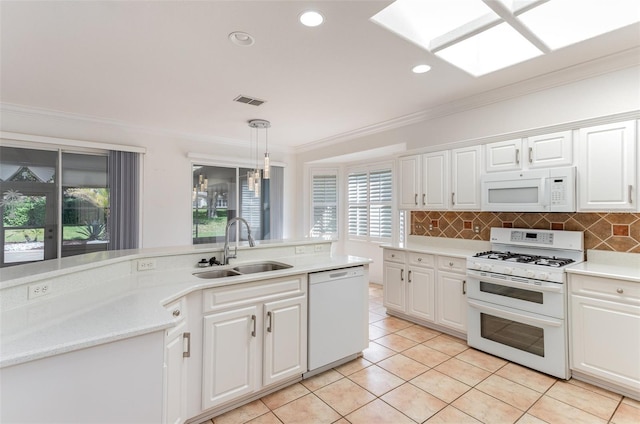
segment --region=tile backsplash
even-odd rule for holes
[[[501,212],[467,212],[445,211],[411,211],[410,235],[469,239],[489,241],[491,227],[546,229],[578,231],[584,231],[584,238],[585,250],[590,249],[626,252],[640,253],[640,213],[523,213]]]

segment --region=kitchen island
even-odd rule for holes
[[[198,268],[196,263],[214,256],[221,257],[222,247],[217,245],[98,253],[3,269],[0,290],[2,321],[0,336],[0,377],[2,381],[2,421],[94,421],[184,422],[207,413],[223,411],[267,390],[275,390],[300,379],[306,368],[306,358],[296,358],[302,368],[286,378],[273,380],[273,385],[256,384],[241,394],[213,404],[204,401],[202,376],[207,350],[203,342],[207,312],[238,310],[250,305],[270,307],[269,301],[297,299],[300,332],[295,342],[306,356],[307,273],[369,264],[369,259],[331,254],[331,240],[303,240],[288,242],[266,242],[252,248],[241,246],[238,250],[238,258],[227,267]],[[202,279],[192,274],[213,269],[225,269],[260,260],[277,261],[291,266],[284,269],[218,278]],[[254,296],[241,297],[227,303],[226,307],[205,303],[205,299],[223,299],[239,287],[252,288]],[[186,360],[180,360],[178,378],[170,365],[171,354],[176,352]],[[176,401],[168,392],[176,390],[178,381],[179,414],[167,401]],[[257,312],[251,325],[267,324]],[[76,406],[65,411],[65,401],[73,399]],[[34,399],[41,399],[38,409],[31,408]],[[270,333],[253,337],[266,341]],[[260,380],[251,368],[251,381]],[[263,356],[262,345],[254,354]],[[278,340],[286,346],[292,340]],[[251,364],[258,362],[252,355]]]

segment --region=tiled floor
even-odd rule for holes
[[[397,424],[408,423],[485,423],[491,424],[512,423],[528,424],[546,423],[640,423],[640,402],[616,394],[576,380],[559,380],[470,348],[463,341],[385,314],[382,304],[382,290],[380,286],[370,285],[370,344],[363,357],[303,381],[213,419],[213,424],[338,423],[370,424],[377,423]]]

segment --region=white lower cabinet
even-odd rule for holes
[[[164,307],[171,312],[178,322],[176,326],[165,331],[164,374],[164,397],[163,422],[169,424],[181,424],[188,418],[187,407],[187,384],[188,380],[187,365],[190,354],[190,334],[187,330],[186,309],[186,298],[182,298]]]
[[[307,314],[306,275],[291,277],[263,281],[258,284],[250,283],[206,290],[203,297],[204,326],[202,392],[202,409],[207,410],[242,398],[277,383],[300,376],[307,370]]]
[[[640,284],[632,282],[591,276],[570,274],[569,280],[570,296],[570,365],[575,377],[586,377],[588,381],[614,389],[640,400]]]
[[[390,314],[398,314],[406,318],[413,319],[426,325],[433,325],[437,328],[459,336],[466,334],[466,311],[467,307],[465,286],[466,266],[466,259],[460,258],[389,249],[384,249],[383,255],[385,260],[383,265],[384,279],[384,286],[383,293],[384,305]]]

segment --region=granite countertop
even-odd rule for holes
[[[640,254],[602,251],[594,250],[587,250],[587,261],[566,267],[566,271],[571,274],[577,274],[624,280],[640,283]]]
[[[164,305],[195,291],[210,288],[347,267],[371,263],[370,259],[351,256],[338,256],[326,253],[276,258],[268,258],[292,265],[289,269],[214,279],[203,279],[195,277],[193,273],[210,269],[185,268],[163,269],[121,275],[111,279],[102,274],[105,281],[83,289],[41,300],[15,308],[1,311],[0,344],[0,367],[7,367],[34,360],[166,329],[175,325],[175,319]],[[140,258],[143,252],[137,252],[134,258]],[[73,272],[67,278],[74,278]],[[80,269],[86,271],[84,264]]]

